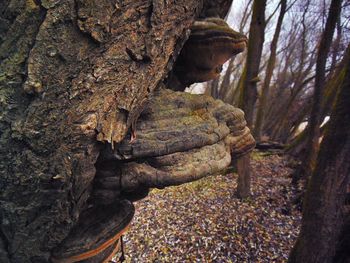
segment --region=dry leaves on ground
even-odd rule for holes
[[[222,176],[209,177],[195,182],[162,190],[153,190],[148,197],[136,203],[136,214],[130,231],[125,237],[126,262],[286,262],[289,252],[298,234],[301,215],[292,205],[293,192],[290,185],[290,169],[286,167],[284,158],[276,155],[264,157],[260,154],[254,152],[252,163],[254,173],[252,177],[252,196],[245,200],[239,200],[235,196],[237,174]]]

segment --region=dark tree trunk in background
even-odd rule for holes
[[[265,20],[265,16],[266,0],[255,0],[253,4],[253,11],[252,18],[250,26],[248,47],[246,65],[245,64],[246,70],[242,83],[241,98],[240,97],[239,107],[243,109],[246,115],[246,119],[249,127],[252,128],[253,122],[254,112],[253,112],[255,103],[257,99],[257,85],[259,69],[260,63],[264,40]]]
[[[206,86],[206,89],[205,94],[207,94],[213,97],[213,98],[217,99],[219,95],[218,92],[219,82],[219,78],[213,80],[208,82]]]
[[[342,227],[341,232],[338,243],[336,254],[334,259],[333,262],[340,263],[346,263],[350,262],[350,211],[348,211],[348,212],[344,217],[344,223]],[[347,205],[350,205],[349,194],[348,192],[347,201]]]
[[[267,66],[264,82],[262,88],[261,95],[259,99],[259,105],[258,109],[255,123],[254,128],[254,135],[256,140],[260,142],[261,133],[261,129],[263,125],[264,121],[265,113],[267,105],[266,105],[269,94],[269,90],[272,76],[275,65],[277,49],[277,45],[279,37],[281,30],[282,24],[287,8],[287,0],[280,0],[281,7],[276,27],[270,48],[270,55]]]
[[[185,38],[185,33],[198,15],[216,15],[225,16],[232,1],[225,0],[211,1],[162,1],[140,0],[120,1],[116,0],[90,1],[71,0],[55,1],[37,1],[1,0],[0,5],[0,200],[0,262],[47,262],[50,255],[50,250],[62,241],[76,222],[91,192],[91,183],[95,175],[95,163],[98,155],[100,142],[117,143],[124,137],[131,124],[138,116],[146,99],[168,72]]]
[[[250,155],[245,155],[238,159],[236,162],[238,176],[237,187],[237,197],[241,199],[249,197],[251,193],[250,187],[251,185],[251,170],[250,159]]]
[[[321,104],[321,119],[323,119],[330,114],[332,107],[334,104],[340,85],[344,80],[345,76],[345,65],[349,58],[350,52],[349,53],[350,46],[348,46],[341,61],[337,65],[333,72],[331,74],[325,84],[324,89],[324,97]],[[288,154],[290,154],[298,158],[302,154],[306,151],[305,150],[307,139],[307,129],[304,129],[301,133],[296,136],[290,144],[286,148]],[[298,120],[291,134],[293,135],[298,126],[296,126],[302,122],[302,120]],[[320,130],[321,136],[324,134],[326,124],[322,126]],[[305,110],[312,106],[310,102],[305,102],[306,106]],[[294,175],[299,179],[298,174]],[[310,96],[309,100],[313,99]],[[307,115],[305,113],[303,116]]]
[[[345,239],[340,231],[348,231],[348,227],[343,228],[344,220],[343,210],[345,203],[346,196],[350,181],[350,164],[349,160],[350,152],[350,109],[349,105],[350,97],[350,59],[348,59],[345,67],[346,73],[344,81],[341,84],[336,103],[332,113],[328,129],[323,140],[318,157],[316,167],[311,177],[307,191],[303,213],[302,226],[300,234],[289,258],[289,263],[318,263],[323,262],[327,263],[334,262],[339,262],[334,259],[338,244],[342,245],[339,239]]]
[[[326,23],[325,29],[321,37],[320,44],[318,48],[316,67],[315,85],[314,88],[313,101],[308,128],[308,137],[306,147],[306,152],[301,165],[300,169],[297,170],[293,179],[297,181],[298,178],[303,177],[308,178],[315,166],[319,146],[320,130],[320,126],[323,120],[321,118],[321,105],[324,92],[325,74],[327,58],[331,45],[335,27],[341,12],[341,0],[332,0],[329,10],[328,17]]]
[[[265,18],[265,14],[266,0],[255,0],[253,4],[253,9],[252,18],[250,26],[248,47],[246,63],[240,80],[238,86],[241,92],[240,91],[239,107],[244,110],[247,123],[249,128],[252,129],[253,119],[253,111],[257,96],[257,82],[260,62],[264,40]],[[250,182],[250,175],[251,169],[249,156],[238,159],[237,163],[237,167],[241,167],[238,172],[239,176],[237,192],[239,196],[244,197],[250,194]]]

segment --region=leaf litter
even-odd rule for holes
[[[301,213],[293,204],[295,193],[292,188],[290,175],[292,170],[287,167],[286,157],[275,155],[265,156],[255,152],[251,161],[253,171],[251,181],[252,196],[241,201],[235,197],[237,174],[232,174],[208,177],[195,182],[160,190],[156,189],[151,191],[148,197],[135,203],[136,211],[130,230],[124,237],[126,262],[285,262],[298,234],[301,220]]]

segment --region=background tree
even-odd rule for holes
[[[318,49],[317,56],[316,70],[315,77],[315,86],[313,96],[313,101],[312,108],[309,121],[310,123],[308,129],[308,141],[306,147],[306,153],[300,170],[296,171],[296,173],[302,173],[298,176],[304,176],[308,177],[315,165],[318,149],[320,134],[320,126],[323,120],[321,120],[321,106],[322,98],[324,95],[324,89],[326,65],[328,54],[330,49],[335,28],[340,15],[341,9],[341,0],[332,0],[330,7],[324,32],[323,32]]]
[[[260,1],[255,0],[253,3],[253,10],[249,34],[248,48],[246,60],[241,81],[242,84],[241,89],[239,107],[244,110],[248,126],[252,129],[253,119],[253,113],[254,107],[257,97],[257,89],[258,75],[264,39],[265,21],[265,16],[266,0]],[[239,176],[237,192],[239,197],[247,197],[250,193],[250,177],[251,169],[249,156],[246,156],[238,160],[237,164]]]
[[[279,3],[281,4],[280,12],[277,23],[273,38],[271,43],[270,50],[270,55],[266,69],[264,82],[262,87],[261,94],[259,100],[259,105],[255,124],[254,131],[255,138],[259,141],[261,136],[261,127],[264,120],[265,108],[267,107],[266,102],[267,98],[269,95],[269,89],[273,72],[275,65],[277,48],[277,44],[279,37],[284,17],[287,10],[287,0],[283,0]]]
[[[348,231],[347,220],[344,216],[344,208],[347,191],[350,181],[350,165],[349,161],[350,147],[350,108],[348,105],[350,98],[350,60],[349,56],[343,69],[345,76],[344,81],[340,84],[340,88],[335,107],[332,113],[328,128],[321,146],[317,161],[317,165],[311,177],[307,192],[303,212],[302,227],[297,241],[290,255],[289,262],[338,262],[334,258],[343,238],[341,231]]]
[[[253,115],[254,107],[257,97],[257,89],[258,75],[262,51],[264,40],[264,35],[266,22],[265,21],[265,15],[266,1],[264,0],[262,1],[254,1],[253,6],[253,10],[251,22],[250,26],[247,56],[244,73],[242,79],[242,87],[241,98],[239,103],[239,107],[243,109],[246,115],[247,122],[249,127],[252,127],[253,123]]]

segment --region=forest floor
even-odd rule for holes
[[[296,194],[291,185],[290,174],[292,170],[287,167],[286,158],[276,155],[265,156],[261,153],[255,152],[252,156],[253,173],[252,178],[252,196],[244,200],[239,200],[235,196],[237,174],[209,177],[195,182],[162,190],[153,190],[148,197],[136,203],[136,213],[130,230],[124,238],[125,246],[126,262],[286,262],[290,250],[297,237],[301,220],[301,212],[292,204]]]

